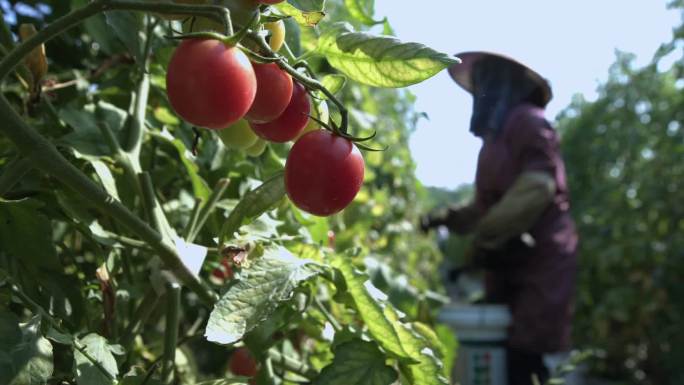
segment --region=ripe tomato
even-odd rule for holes
[[[251,157],[257,157],[259,156],[265,151],[267,143],[266,141],[260,138],[259,138],[255,144],[245,150],[246,154]]]
[[[294,82],[292,96],[289,104],[283,113],[274,120],[266,123],[249,123],[256,134],[265,139],[274,142],[283,143],[296,138],[306,125],[309,119],[309,115],[311,108],[308,94],[305,89],[301,84]]]
[[[364,160],[358,148],[350,141],[325,130],[317,130],[302,136],[292,147],[287,158],[285,168],[285,185],[287,194],[290,199],[298,208],[317,216],[327,216],[337,213],[350,204],[360,189],[363,182],[364,172]]]
[[[244,119],[240,119],[239,121],[228,127],[222,130],[220,130],[218,134],[223,143],[228,147],[243,150],[247,149],[256,143],[259,138],[252,130],[248,122]]]
[[[211,276],[216,283],[221,284],[227,280],[231,280],[234,275],[230,262],[229,258],[224,257],[221,262],[219,267],[215,268],[212,272]]]
[[[236,375],[248,377],[254,377],[257,373],[256,362],[249,351],[246,347],[242,347],[235,350],[230,357],[229,362],[229,368],[232,373]]]
[[[218,40],[206,39],[189,39],[183,41],[174,52],[167,70],[167,92],[171,105],[180,116],[191,124],[216,129],[226,128],[244,116],[253,102],[256,92],[256,79],[250,61],[244,53],[235,47],[228,47]]]
[[[284,22],[281,20],[279,20],[274,22],[264,23],[264,27],[269,30],[271,34],[269,40],[269,46],[274,52],[278,52],[284,43],[286,31]]]
[[[279,68],[277,64],[273,63],[260,64],[258,63],[253,63],[253,67],[257,83],[257,92],[253,103],[245,117],[251,122],[258,123],[265,123],[273,120],[280,116],[288,106],[293,93],[293,81],[290,75]]]

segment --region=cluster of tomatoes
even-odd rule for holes
[[[243,149],[250,155],[257,156],[264,150],[267,142],[283,143],[294,141],[287,158],[285,169],[285,182],[287,195],[298,208],[315,215],[328,216],[337,213],[351,203],[362,185],[364,173],[364,161],[357,147],[349,140],[311,123],[312,103],[307,89],[275,63],[253,63],[239,47],[227,45],[219,39],[191,38],[182,41],[176,49],[169,64],[167,74],[167,92],[170,103],[178,115],[191,124],[219,131],[219,135],[227,145]],[[266,4],[272,4],[280,1],[260,1]]]

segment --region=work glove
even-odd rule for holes
[[[446,226],[452,232],[463,235],[471,232],[478,220],[479,216],[479,211],[473,203],[466,205],[452,206],[441,208],[421,217],[419,226],[422,232],[427,232],[429,229],[441,226]]]

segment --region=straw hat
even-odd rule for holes
[[[478,61],[486,57],[496,57],[504,60],[514,65],[522,67],[527,75],[533,82],[537,84],[542,94],[542,102],[544,106],[551,100],[553,95],[549,82],[539,74],[525,65],[516,60],[504,55],[490,52],[480,51],[474,51],[470,52],[464,52],[456,55],[461,61],[461,63],[453,65],[447,70],[454,81],[467,91],[472,94],[473,90],[471,75],[472,68]]]

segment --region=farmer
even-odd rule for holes
[[[482,140],[476,173],[474,201],[470,205],[445,209],[425,216],[420,223],[423,230],[445,225],[450,231],[461,234],[472,233],[473,241],[470,256],[471,264],[485,269],[486,301],[494,303],[509,305],[513,320],[507,343],[507,357],[509,385],[531,385],[533,373],[543,384],[550,373],[544,362],[545,354],[564,352],[570,348],[572,301],[575,284],[577,235],[569,211],[569,202],[564,165],[560,152],[558,135],[544,117],[544,108],[553,96],[547,81],[537,73],[519,62],[501,55],[483,52],[468,52],[457,55],[463,62],[448,69],[456,83],[473,95],[473,110],[469,130]]]

